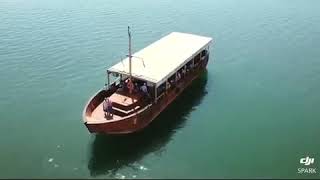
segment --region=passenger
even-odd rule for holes
[[[145,82],[140,88],[140,89],[144,95],[148,96],[148,92],[147,87]]]
[[[143,95],[143,99],[147,101],[151,100],[150,99],[150,96],[148,91],[146,83],[144,83],[140,88],[141,91]]]
[[[170,82],[167,81],[166,84],[168,90],[169,88],[170,90],[171,86]]]
[[[105,97],[104,100],[103,105],[103,109],[105,114],[105,118],[110,117],[110,115],[113,116],[112,102],[109,98]]]
[[[186,73],[186,69],[184,67],[182,70],[182,76],[184,77]]]
[[[107,103],[108,98],[106,96],[104,99],[103,105],[103,109],[105,117],[105,118],[109,116],[108,105],[108,101]]]
[[[107,108],[109,116],[111,115],[113,118],[113,113],[112,102],[108,97],[107,99]]]
[[[192,62],[190,65],[190,66],[191,71],[194,67],[194,64]]]
[[[188,74],[191,70],[191,65],[188,65],[186,68],[186,74]]]
[[[170,82],[170,87],[174,88],[175,87],[175,83],[174,79],[171,79]]]
[[[127,88],[129,89],[129,92],[131,95],[134,88],[134,85],[131,79],[129,77],[127,84]]]
[[[138,83],[135,83],[134,86],[134,92],[137,93],[139,92],[139,88]]]
[[[177,80],[178,82],[181,78],[180,72],[177,72],[176,82]]]

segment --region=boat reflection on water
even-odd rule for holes
[[[133,134],[112,136],[96,134],[92,145],[91,154],[88,166],[91,176],[96,176],[104,174],[108,174],[115,175],[118,170],[126,166],[130,166],[141,159],[150,152],[160,152],[170,140],[175,132],[182,127],[183,127],[189,114],[194,108],[200,104],[203,98],[207,93],[205,86],[207,83],[207,71],[205,70],[184,92],[163,111],[148,127],[141,131]]]

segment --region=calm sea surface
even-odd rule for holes
[[[0,0],[0,9],[0,178],[63,178],[230,178],[285,177],[289,178],[310,177],[320,177],[319,172],[315,175],[299,175],[297,169],[304,166],[299,163],[300,158],[308,156],[316,159],[313,166],[320,170],[320,94],[320,1],[314,0],[242,0],[201,0],[161,0],[157,1],[141,0],[129,1],[107,0]],[[105,84],[105,69],[116,63],[127,54],[127,25],[131,25],[133,40],[133,50],[137,51],[173,31],[188,32],[213,37],[215,42],[211,48],[211,58],[206,72],[173,104],[144,131],[134,136],[115,138],[107,136],[91,135],[82,123],[81,114],[84,106],[89,97]]]

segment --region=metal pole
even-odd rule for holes
[[[108,90],[110,86],[110,82],[109,71],[107,71],[107,84]]]
[[[131,67],[132,69],[131,58],[132,58],[131,51],[131,37],[130,28],[128,25],[128,29],[129,43],[129,56],[128,54],[129,58],[129,70],[130,80],[132,76]]]
[[[157,86],[158,85],[154,84],[155,90],[155,103],[157,103]]]

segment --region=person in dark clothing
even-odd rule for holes
[[[110,115],[113,116],[112,101],[108,98],[106,97],[104,100],[103,105],[103,109],[105,113],[105,117],[109,117]]]

